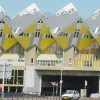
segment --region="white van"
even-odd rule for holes
[[[76,90],[67,90],[65,94],[62,95],[62,100],[78,100],[80,96],[78,91]]]

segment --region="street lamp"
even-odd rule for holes
[[[89,81],[85,80],[85,96],[87,96],[87,88],[88,82]]]
[[[57,81],[55,85],[56,89],[56,96],[58,92],[58,83]]]
[[[87,80],[85,80],[85,90],[87,87]]]
[[[62,82],[63,84],[62,75],[62,71],[61,69],[60,81],[60,97],[62,94]]]

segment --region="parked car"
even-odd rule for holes
[[[90,98],[100,98],[100,93],[91,93]]]
[[[62,100],[78,100],[80,96],[78,91],[76,90],[67,90],[65,94],[62,95]]]

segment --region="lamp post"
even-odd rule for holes
[[[62,94],[62,82],[63,84],[62,75],[62,71],[61,69],[60,81],[60,97]]]
[[[87,84],[88,84],[87,80],[85,80],[85,96],[87,96]]]
[[[58,83],[57,81],[55,85],[56,87],[56,96],[58,92]]]
[[[85,80],[85,90],[87,87],[87,80]]]

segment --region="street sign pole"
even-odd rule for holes
[[[53,97],[54,95],[54,89],[56,82],[51,82],[51,83],[53,87]]]
[[[5,72],[6,62],[3,66],[3,73],[2,77],[3,75],[2,80],[2,98],[4,98],[4,86],[5,76]]]

